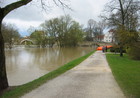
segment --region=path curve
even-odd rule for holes
[[[23,98],[125,98],[124,94],[123,93],[116,82],[114,78],[106,60],[105,54],[100,51],[96,51],[94,54],[89,57],[84,61],[80,64],[74,68],[68,71],[62,75],[57,77],[53,79],[27,94],[22,97]]]

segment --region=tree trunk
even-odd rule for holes
[[[123,28],[124,26],[125,16],[124,11],[123,4],[121,0],[119,0],[121,10],[121,14],[122,20],[121,19],[122,23]],[[123,57],[123,46],[120,46],[120,56]]]
[[[123,57],[123,48],[124,47],[120,46],[120,56]]]
[[[2,23],[2,19],[0,19],[0,92],[8,87],[8,82],[6,72],[6,67],[5,64],[6,66],[5,61],[5,56],[4,45],[4,41],[1,30]],[[0,16],[0,18],[1,18],[1,17]]]

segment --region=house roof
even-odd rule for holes
[[[115,30],[114,29],[110,29],[109,32],[115,32]]]
[[[98,35],[97,38],[103,39],[104,37],[104,35]]]

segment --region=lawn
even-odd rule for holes
[[[126,96],[129,98],[140,98],[140,61],[138,61],[130,59],[129,58],[127,55],[124,55],[124,57],[121,57],[117,54],[106,54],[107,59],[111,69],[112,69],[112,72],[116,80]]]

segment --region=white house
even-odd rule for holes
[[[105,32],[104,39],[103,41],[106,42],[110,43],[115,41],[114,37],[113,39],[114,34],[114,30],[113,29],[109,30],[106,34]]]

